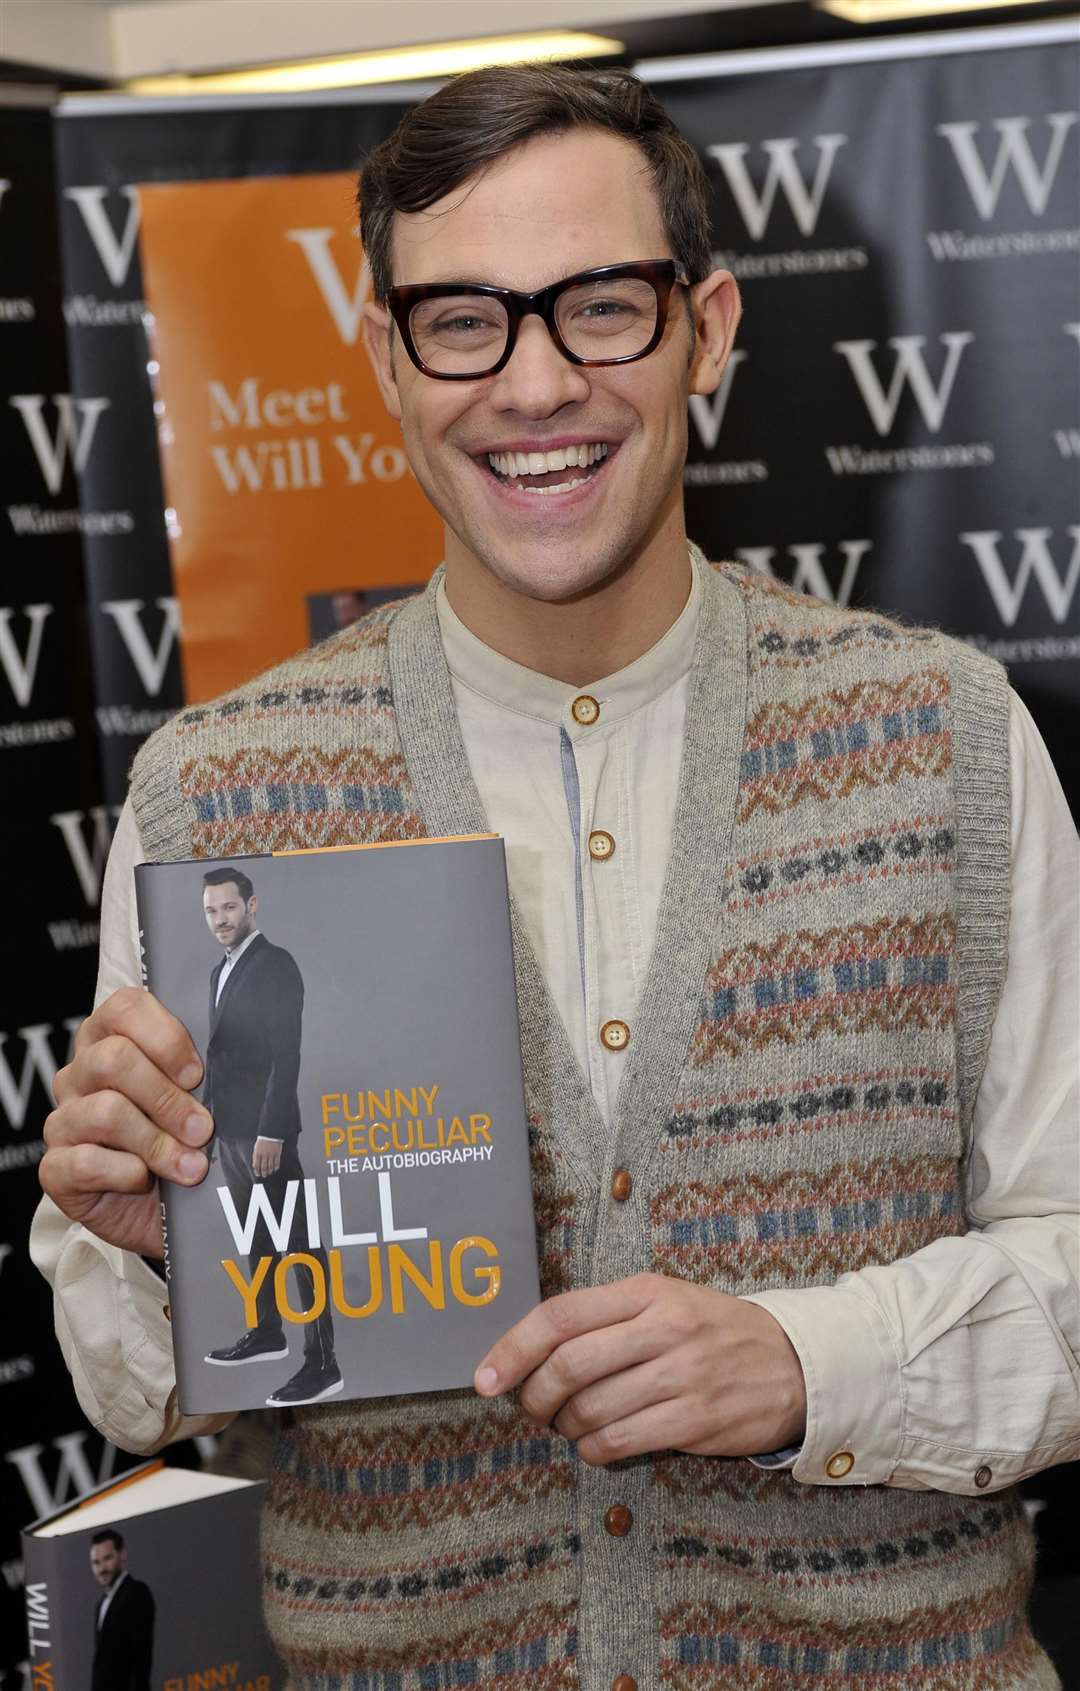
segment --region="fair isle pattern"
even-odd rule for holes
[[[1005,813],[995,782],[1006,719],[1001,672],[939,635],[814,602],[736,565],[703,574],[703,626],[749,690],[725,739],[720,715],[688,717],[684,767],[699,772],[675,822],[673,854],[691,881],[703,839],[724,839],[724,853],[705,892],[678,884],[666,910],[693,909],[702,959],[688,980],[683,947],[666,942],[663,1000],[685,1003],[678,1041],[669,1040],[672,1090],[623,1131],[645,1130],[628,1205],[611,1206],[601,1159],[624,1149],[598,1133],[585,1084],[562,1075],[568,1049],[527,970],[518,979],[530,1097],[530,1151],[545,1294],[652,1267],[732,1292],[826,1284],[865,1263],[883,1263],[965,1227],[960,1180],[966,1078],[956,1059],[970,1026],[985,1026],[1001,944],[991,936],[989,969],[958,920],[959,887],[975,861],[993,936],[1008,862],[993,831]],[[448,1394],[310,1408],[283,1418],[262,1534],[268,1623],[296,1691],[607,1691],[618,1672],[667,1691],[1050,1691],[1057,1681],[1023,1621],[1032,1545],[1017,1498],[797,1484],[786,1471],[668,1451],[605,1471],[585,1469],[559,1435],[529,1427],[513,1403]],[[169,857],[419,836],[436,813],[443,833],[471,779],[461,745],[444,731],[454,712],[430,593],[422,603],[382,607],[358,626],[211,705],[187,711],[151,739],[136,763],[132,794],[147,855]],[[613,1540],[601,1524],[610,1501],[633,1501],[633,1531]],[[693,683],[697,700],[717,698],[703,663]],[[963,808],[952,788],[956,769],[966,770]],[[973,994],[964,956],[984,969]]]
[[[834,1165],[824,1174],[798,1168],[767,1182],[749,1175],[713,1184],[693,1180],[664,1188],[649,1201],[657,1270],[738,1294],[769,1285],[816,1282],[874,1263],[888,1263],[948,1231],[961,1230],[952,1160],[929,1164],[922,1158],[848,1162]]]
[[[707,978],[702,1021],[692,1047],[691,1062],[703,1066],[721,1055],[735,1058],[748,1048],[761,1050],[777,1040],[789,1044],[824,1034],[861,1034],[875,1027],[887,1032],[907,1028],[946,1028],[955,1019],[949,967],[956,938],[952,918],[943,912],[918,918],[881,916],[878,921],[780,935],[769,944],[753,941],[722,953]]]

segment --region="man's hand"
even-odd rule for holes
[[[283,1141],[261,1137],[255,1139],[252,1157],[252,1170],[257,1179],[264,1179],[276,1172],[281,1163],[283,1151]]]
[[[550,1425],[575,1443],[584,1462],[599,1465],[648,1452],[671,1449],[698,1455],[746,1456],[767,1453],[800,1441],[805,1427],[806,1397],[800,1361],[782,1328],[767,1311],[740,1298],[673,1278],[645,1273],[609,1285],[569,1292],[542,1303],[500,1339],[475,1372],[476,1391],[488,1397],[520,1385],[519,1402],[527,1417],[539,1425]]]
[[[202,1078],[202,1064],[185,1027],[148,993],[138,988],[122,988],[105,1001],[78,1029],[72,1062],[57,1073],[53,1086],[58,1108],[46,1120],[44,1134],[48,1148],[38,1168],[43,1189],[64,1213],[107,1241],[140,1254],[159,1258],[163,1255],[157,1176],[191,1186],[205,1177],[209,1163],[200,1147],[210,1138],[213,1125],[209,1113],[188,1095]]]

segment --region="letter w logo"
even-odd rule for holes
[[[148,695],[157,697],[161,689],[172,650],[180,630],[179,604],[175,597],[161,597],[154,602],[165,614],[156,650],[151,645],[142,625],[141,616],[145,602],[137,599],[121,601],[102,602],[100,609],[116,623],[125,647]]]
[[[874,544],[869,538],[839,542],[844,558],[842,575],[834,593],[822,563],[824,543],[791,543],[787,549],[795,564],[789,583],[795,590],[807,593],[825,602],[845,607],[849,604],[862,560]],[[742,547],[737,550],[737,556],[745,560],[755,571],[775,579],[784,579],[773,566],[775,547]]]
[[[49,822],[60,830],[86,902],[88,906],[95,907],[99,904],[104,867],[111,842],[113,821],[118,817],[120,806],[97,805],[90,808],[88,812],[79,811],[50,815]],[[83,829],[87,815],[92,825],[92,846],[88,848]]]
[[[1073,552],[1064,579],[1059,574],[1048,543],[1053,531],[1048,528],[1014,530],[1016,539],[1022,547],[1018,569],[1011,584],[997,548],[1002,536],[1000,531],[967,532],[960,535],[960,540],[971,548],[1005,627],[1015,625],[1031,576],[1036,578],[1052,618],[1058,625],[1066,622],[1080,575],[1080,525],[1065,530],[1074,540]]]
[[[107,397],[73,400],[71,395],[62,394],[52,396],[58,412],[58,424],[54,435],[50,436],[43,415],[45,394],[11,395],[9,402],[21,415],[48,491],[53,497],[60,492],[69,449],[76,474],[83,474],[100,417],[112,402]]]
[[[800,143],[797,138],[775,138],[761,142],[769,161],[761,193],[757,192],[744,160],[750,146],[743,142],[710,145],[707,150],[720,164],[750,235],[755,240],[762,239],[767,229],[778,187],[782,187],[800,232],[806,238],[814,232],[837,151],[849,139],[843,134],[827,134],[814,137],[819,155],[812,187],[808,189],[795,158]]]
[[[0,1033],[0,1106],[10,1128],[18,1132],[24,1125],[35,1078],[39,1080],[49,1099],[57,1065],[49,1043],[52,1024],[39,1024],[18,1029],[15,1035],[26,1043],[18,1080],[14,1077],[3,1048],[10,1036]],[[80,1019],[67,1019],[61,1024],[69,1033],[69,1054]]]
[[[59,1458],[54,1480],[50,1482],[41,1459],[47,1447],[40,1443],[7,1451],[4,1459],[17,1469],[36,1514],[42,1515],[55,1511],[74,1494],[92,1489],[110,1479],[114,1471],[116,1448],[106,1441],[102,1446],[96,1475],[92,1469],[84,1447],[89,1432],[82,1430],[58,1436],[52,1440],[52,1448]]]
[[[1041,173],[1036,164],[1026,134],[1032,120],[1022,116],[995,120],[993,126],[999,134],[997,153],[991,170],[986,172],[974,138],[981,125],[975,122],[957,122],[938,125],[937,132],[947,138],[980,218],[988,221],[994,214],[1011,164],[1032,214],[1041,216],[1045,211],[1061,160],[1068,131],[1080,118],[1080,113],[1060,112],[1047,114],[1051,135]]]
[[[362,262],[357,282],[350,296],[330,249],[330,243],[336,232],[331,227],[288,230],[287,239],[299,245],[304,254],[322,296],[343,342],[350,346],[356,344],[364,304],[369,297],[371,287],[370,268],[365,258]]]
[[[888,343],[897,355],[888,391],[882,386],[871,358],[878,343],[871,340],[834,342],[834,349],[847,359],[875,427],[880,435],[886,436],[894,423],[905,387],[909,385],[928,429],[937,433],[942,425],[964,347],[976,337],[970,332],[951,332],[940,337],[948,350],[939,384],[935,389],[922,352],[927,336],[893,336]]]
[[[48,604],[34,604],[23,607],[23,614],[29,619],[30,627],[26,645],[25,659],[20,653],[9,626],[15,610],[8,607],[0,609],[0,661],[19,707],[24,709],[31,701],[42,644],[44,622],[52,614],[53,606]]]
[[[121,236],[117,237],[104,206],[107,190],[105,186],[91,185],[63,189],[64,196],[76,205],[100,261],[112,286],[120,289],[126,282],[139,231],[139,204],[136,188],[124,187],[120,191],[129,203]]]

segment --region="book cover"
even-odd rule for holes
[[[258,1534],[264,1484],[164,1466],[158,1461],[143,1466],[30,1525],[22,1533],[31,1684],[39,1691],[184,1691],[213,1687],[228,1691],[283,1691],[287,1679],[263,1628]]]
[[[199,1095],[215,1119],[209,1175],[196,1189],[163,1183],[168,1278],[179,1400],[187,1413],[275,1406],[463,1387],[491,1344],[540,1300],[503,840],[491,835],[469,838],[147,865],[135,869],[148,986],[188,1029],[207,1069]]]

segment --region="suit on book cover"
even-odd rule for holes
[[[208,1178],[198,1188],[166,1188],[167,1258],[180,1403],[189,1413],[463,1387],[491,1343],[539,1300],[511,934],[502,840],[480,837],[332,851],[145,865],[135,871],[150,989],[186,1024],[205,1062],[202,1097],[216,1124]]]
[[[150,1587],[132,1575],[124,1573],[114,1587],[102,1593],[95,1612],[95,1632],[90,1691],[150,1691],[155,1607]]]

